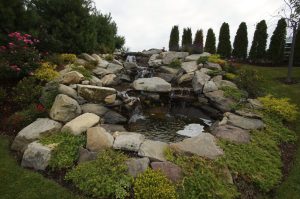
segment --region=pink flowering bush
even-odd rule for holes
[[[33,71],[39,66],[40,58],[39,51],[34,47],[39,41],[28,34],[24,34],[17,32],[13,32],[8,35],[8,40],[6,45],[0,46],[0,78],[8,79],[13,78],[21,78],[27,76],[33,75]]]

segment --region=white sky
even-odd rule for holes
[[[283,0],[95,0],[97,9],[104,13],[111,13],[113,20],[118,24],[118,34],[126,37],[126,46],[132,51],[140,51],[145,49],[166,47],[167,50],[170,32],[173,25],[179,25],[181,35],[183,27],[191,27],[194,35],[197,29],[203,29],[205,36],[209,28],[213,28],[218,40],[219,29],[223,22],[229,22],[231,35],[232,44],[239,24],[243,21],[247,22],[248,29],[249,45],[251,45],[256,23],[263,19],[267,21],[268,27],[269,39],[276,25],[278,18],[272,17],[277,14],[283,4]]]

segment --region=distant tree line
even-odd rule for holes
[[[57,52],[68,52],[72,53],[91,52],[99,51],[100,52],[111,52],[123,46],[125,42],[125,38],[117,35],[117,26],[110,15],[101,14],[96,8],[92,0],[11,0],[7,1],[0,1],[0,44],[5,40],[8,33],[17,31],[19,32],[28,33],[36,37],[40,40],[39,48],[44,51]]]
[[[216,46],[216,37],[214,32],[211,28],[207,31],[206,40],[204,46],[203,30],[198,30],[195,35],[194,41],[192,44],[192,33],[191,28],[184,28],[182,38],[182,44],[180,48],[179,43],[179,26],[173,26],[170,37],[169,46],[169,51],[187,51],[191,53],[197,53],[208,52],[212,54],[218,54],[222,57],[227,59],[232,58],[241,61],[249,61],[253,63],[270,63],[274,65],[283,63],[287,36],[287,21],[283,18],[278,21],[277,26],[273,33],[270,40],[270,44],[268,48],[267,47],[268,34],[267,31],[267,25],[265,20],[260,21],[256,26],[256,28],[249,53],[248,52],[248,47],[249,43],[247,26],[245,22],[243,22],[239,25],[232,47],[230,37],[230,28],[228,23],[223,23],[220,29],[218,44]],[[298,33],[295,50],[295,62],[300,63],[300,35]]]

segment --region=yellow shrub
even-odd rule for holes
[[[225,66],[226,62],[226,61],[221,59],[220,56],[221,55],[215,54],[210,56],[209,55],[208,62],[215,63],[216,63],[222,66],[222,67]]]
[[[74,63],[76,61],[77,57],[75,54],[62,54],[61,53],[60,58],[64,63]]]
[[[264,106],[266,110],[266,111],[279,117],[287,121],[294,121],[297,119],[298,113],[297,106],[294,104],[290,103],[290,99],[286,98],[276,98],[270,95],[267,95],[267,96],[259,98],[259,99]]]
[[[225,77],[225,79],[229,80],[233,80],[237,78],[237,76],[235,74],[231,73],[226,73],[224,77]]]
[[[48,62],[44,62],[35,72],[35,77],[38,79],[45,81],[50,81],[58,77],[59,75],[59,74],[56,70],[55,72],[56,65],[54,65]]]

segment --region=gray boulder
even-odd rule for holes
[[[191,73],[196,71],[197,69],[198,71],[198,65],[196,61],[191,61],[189,62],[183,62],[181,66],[182,69],[187,73]]]
[[[119,73],[122,69],[123,71],[123,66],[122,65],[110,63],[107,67],[107,70],[111,73],[115,73],[113,74]]]
[[[215,70],[222,70],[222,68],[219,64],[215,63],[208,62],[208,63],[204,65],[204,67]]]
[[[170,51],[168,52],[163,52],[162,55],[163,59],[162,60],[163,64],[167,64],[167,65],[171,63],[173,61],[177,59],[185,59],[185,57],[186,57],[190,54],[187,52],[174,52]]]
[[[110,110],[104,114],[103,119],[104,117],[104,122],[107,124],[121,124],[127,122],[127,118],[126,118],[120,114],[114,111]]]
[[[113,147],[115,149],[117,149],[129,151],[138,152],[141,145],[144,141],[145,140],[145,136],[141,134],[129,132],[116,132],[115,134],[114,132],[115,141]]]
[[[96,67],[92,72],[96,75],[101,78],[108,74],[112,73],[111,72],[104,68],[98,67]]]
[[[179,78],[177,81],[178,84],[182,84],[183,83],[192,81],[194,77],[194,72],[189,73],[185,74],[180,77]]]
[[[123,127],[125,126],[113,124],[101,124],[101,127],[105,129],[107,132],[111,133],[115,133],[117,131],[122,132],[126,132],[126,129]]]
[[[218,88],[214,82],[213,81],[209,81],[204,85],[203,89],[203,93],[206,93],[216,91],[218,90]]]
[[[85,60],[89,62],[97,61],[95,58],[86,53],[82,53],[80,56]]]
[[[158,141],[146,140],[141,146],[138,152],[138,155],[143,157],[147,157],[150,158],[151,161],[166,161],[165,155],[164,153],[167,148],[168,148],[168,144],[163,142]]]
[[[107,74],[109,75],[105,75],[101,80],[101,81],[104,87],[105,86],[110,86],[117,85],[118,83],[116,79],[117,79],[117,76],[114,74]]]
[[[94,152],[99,152],[99,151],[107,149],[112,148],[114,140],[113,136],[104,129],[105,128],[99,127],[92,127],[94,128],[89,128],[87,131],[87,141],[86,148]]]
[[[231,99],[224,96],[224,91],[220,90],[216,90],[218,91],[208,92],[210,93],[205,93],[205,95],[209,100],[210,102],[213,106],[214,107],[223,112],[227,112],[231,110],[233,105],[236,103]]]
[[[202,93],[203,92],[203,88],[206,83],[210,80],[210,76],[209,76],[202,71],[196,71],[196,72],[193,79],[192,84],[194,91],[198,93]]]
[[[162,172],[168,179],[175,183],[177,183],[183,179],[183,173],[181,168],[175,164],[174,164],[170,162],[152,162],[151,165],[152,169],[158,171]]]
[[[105,98],[110,95],[116,94],[116,90],[114,88],[102,87],[86,85],[78,85],[78,94],[85,99],[90,102],[104,102]]]
[[[222,125],[217,127],[212,130],[212,134],[219,138],[230,141],[236,143],[240,144],[241,143],[249,143],[251,138],[249,132],[249,131],[236,127],[228,125]]]
[[[76,99],[78,96],[76,90],[70,87],[63,84],[60,84],[58,87],[58,91],[61,95],[62,94],[66,95],[74,99]]]
[[[109,110],[109,109],[104,106],[103,106],[99,104],[95,104],[87,103],[89,104],[85,104],[81,106],[81,108],[83,113],[93,113],[101,117],[105,115]]]
[[[162,59],[161,59],[159,54],[153,54],[150,58],[148,62],[148,65],[152,67],[157,67],[162,65]]]
[[[90,84],[96,86],[102,86],[102,81],[98,78],[94,76],[92,76],[90,80]]]
[[[171,90],[171,84],[162,79],[158,77],[154,77],[150,78],[142,78],[138,79],[133,82],[133,88],[136,90],[152,92],[170,92]]]
[[[128,167],[128,172],[131,176],[135,178],[140,174],[146,171],[149,166],[150,161],[149,158],[132,158],[127,161],[126,162],[126,163]]]
[[[248,118],[237,115],[228,112],[224,114],[228,119],[228,124],[248,130],[252,130],[265,128],[264,127],[264,123],[259,119]]]
[[[79,164],[90,161],[95,160],[97,158],[97,154],[99,153],[96,152],[92,152],[82,147],[80,147],[79,150],[79,155],[78,164]]]
[[[174,75],[178,73],[178,69],[176,69],[166,66],[161,66],[160,69],[162,72],[172,74]]]
[[[73,71],[69,72],[63,75],[62,79],[62,83],[65,84],[77,84],[81,82],[84,78],[84,76],[80,73],[76,71]]]
[[[138,65],[134,62],[124,62],[124,68],[128,70],[130,70],[138,68]]]

